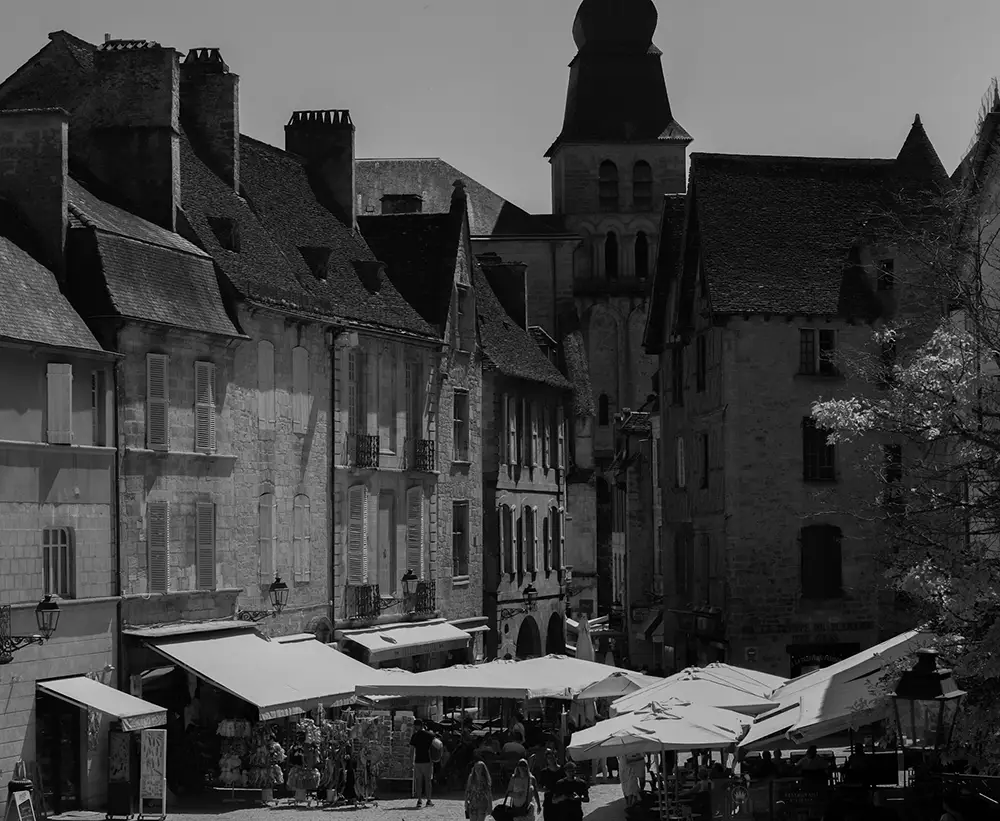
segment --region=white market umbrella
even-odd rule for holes
[[[688,668],[675,674],[620,698],[612,704],[612,715],[638,711],[652,703],[674,700],[734,711],[749,715],[757,715],[774,709],[779,704],[724,679],[711,672],[701,668]]]
[[[637,712],[620,715],[573,734],[567,751],[574,760],[585,760],[613,756],[699,749],[724,749],[738,743],[752,722],[749,717],[727,710],[674,701],[650,705]]]
[[[591,685],[581,690],[578,699],[609,698],[615,699],[655,684],[663,680],[657,677],[631,671],[617,669],[614,673],[606,679]]]
[[[579,625],[576,647],[576,652],[575,657],[580,660],[594,662],[596,659],[590,629],[589,623],[585,618]]]
[[[595,662],[595,652],[590,632],[589,622],[585,619],[580,622],[576,646],[576,659],[580,661]],[[570,715],[576,723],[588,726],[593,723],[596,718],[596,706],[592,696],[581,701],[578,697],[570,711]]]

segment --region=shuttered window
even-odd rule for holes
[[[531,403],[528,407],[528,411],[530,419],[531,431],[530,460],[529,464],[533,467],[537,466],[540,462],[539,456],[540,450],[539,411],[537,403]]]
[[[409,489],[406,495],[406,510],[407,520],[406,543],[406,570],[410,570],[420,578],[424,578],[424,568],[425,516],[424,491],[422,487],[417,486]]]
[[[215,396],[215,365],[209,362],[195,362],[195,451],[209,453],[216,451],[216,419]]]
[[[295,582],[308,583],[311,579],[311,539],[310,500],[305,494],[299,494],[294,497],[293,504],[293,574]]]
[[[554,569],[558,570],[563,566],[564,558],[564,541],[565,519],[565,510],[561,508],[552,510],[552,534],[553,556],[553,565]]]
[[[273,493],[264,493],[259,498],[259,561],[261,581],[267,583],[276,575],[275,561],[277,553],[277,523],[275,497]]]
[[[169,588],[169,504],[164,501],[149,501],[147,505],[147,548],[148,588],[149,592],[167,592]]]
[[[548,470],[552,462],[551,446],[552,424],[550,409],[546,407],[542,410],[541,431],[541,463],[543,470]]]
[[[515,398],[505,395],[506,416],[507,430],[507,464],[513,466],[520,463],[520,455],[518,451],[518,437],[517,433],[518,425],[518,405]]]
[[[169,361],[167,355],[157,354],[147,354],[146,439],[148,448],[155,450],[167,450],[169,446],[168,406],[169,400]]]
[[[538,568],[538,538],[537,507],[524,507],[524,523],[526,542],[526,571],[533,574],[537,572]]]
[[[263,340],[258,343],[258,416],[260,427],[274,426],[276,415],[275,392],[274,348],[271,342]]]
[[[556,414],[556,435],[557,439],[556,454],[556,467],[561,470],[567,469],[566,448],[566,424],[563,407],[558,407]]]
[[[211,502],[198,502],[196,514],[196,560],[197,588],[201,590],[215,590],[216,560],[216,505]]]
[[[47,442],[55,444],[71,444],[73,439],[72,426],[72,365],[64,363],[49,363],[47,367]]]
[[[551,528],[550,517],[546,516],[542,523],[542,545],[544,564],[542,565],[547,574],[552,568],[552,555]]]
[[[355,585],[366,584],[368,579],[368,489],[363,485],[355,485],[348,490],[348,529],[347,562],[348,583]]]
[[[452,538],[453,545],[453,577],[467,577],[469,573],[469,551],[470,543],[469,524],[470,520],[469,503],[465,501],[453,502]]]
[[[293,393],[292,401],[293,409],[293,432],[302,434],[307,433],[311,411],[311,398],[309,392],[309,353],[305,347],[298,346],[292,349],[292,371]]]
[[[75,555],[71,528],[61,527],[43,529],[43,570],[44,592],[64,598],[75,598]]]

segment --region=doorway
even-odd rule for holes
[[[79,708],[52,697],[39,693],[36,698],[36,727],[37,761],[43,783],[46,814],[58,814],[82,809],[82,755],[81,751],[83,714]]]
[[[393,596],[397,594],[396,586],[399,575],[397,571],[396,538],[395,497],[393,491],[383,491],[379,493],[378,506],[377,534],[378,538],[378,578],[381,596]]]

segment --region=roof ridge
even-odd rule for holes
[[[692,161],[696,158],[718,159],[749,164],[753,162],[775,162],[805,164],[842,164],[881,165],[894,163],[896,158],[834,157],[796,155],[735,154],[716,152],[692,152],[690,156]]]
[[[363,157],[355,159],[356,162],[380,162],[403,161],[435,161],[450,164],[441,157]]]

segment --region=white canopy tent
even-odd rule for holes
[[[612,675],[605,679],[582,689],[578,695],[578,699],[618,698],[646,687],[650,687],[664,680],[661,678],[626,670],[617,669]]]
[[[612,716],[637,711],[651,704],[673,700],[729,710],[749,715],[754,715],[771,711],[777,704],[759,693],[766,687],[763,683],[740,679],[731,674],[723,675],[717,670],[708,668],[688,668],[620,698],[611,705]],[[749,691],[746,686],[753,687]]]

